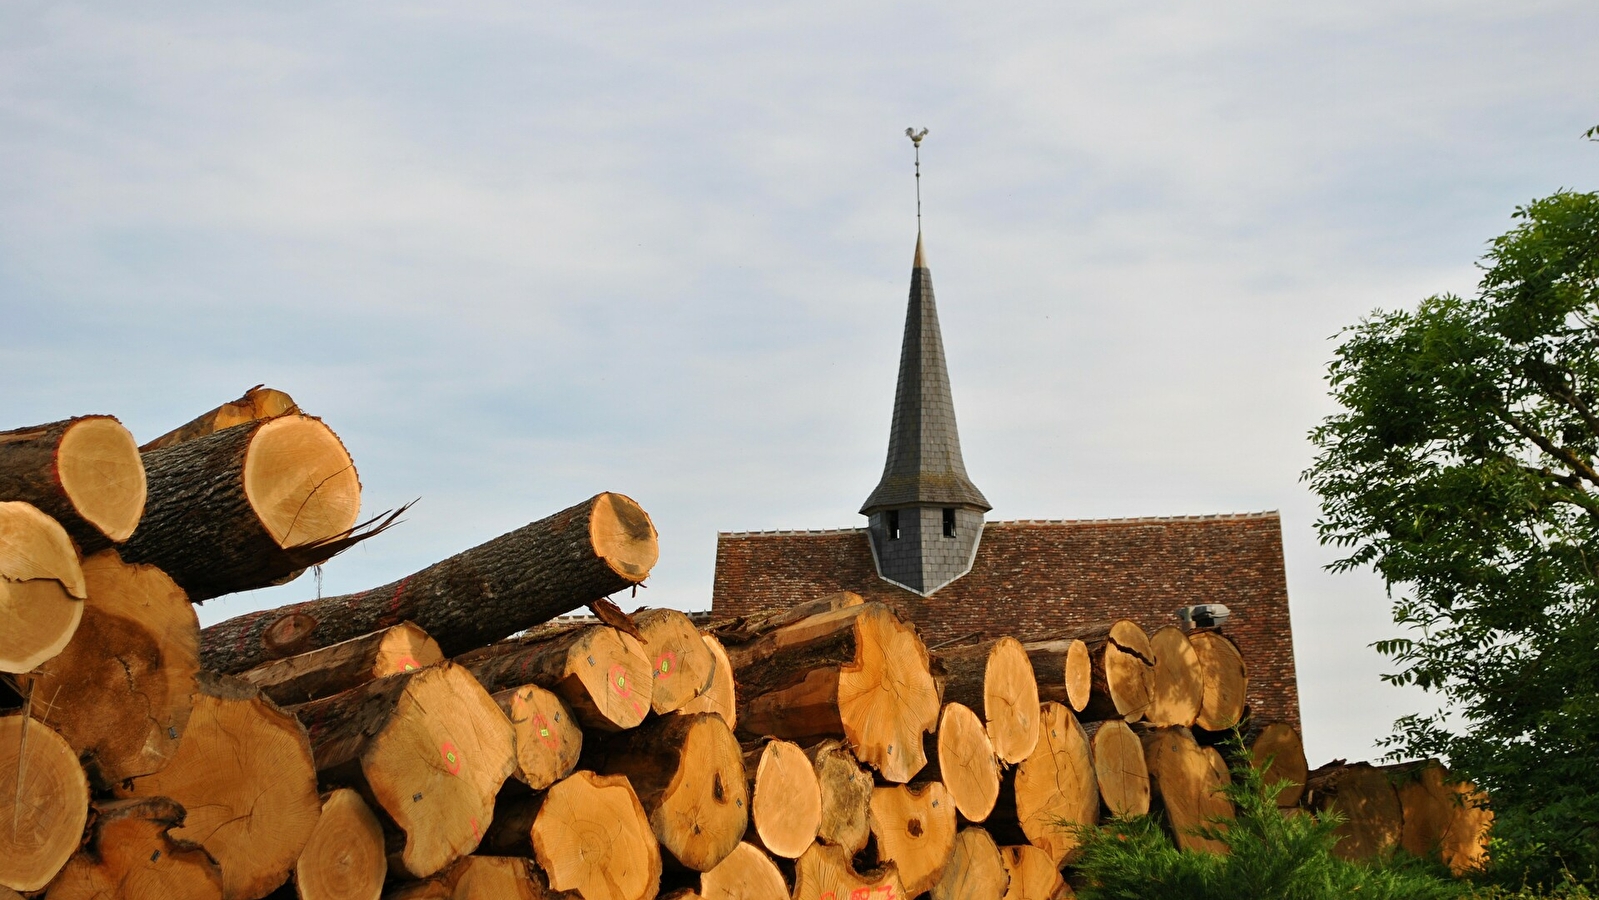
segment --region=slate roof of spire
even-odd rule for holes
[[[962,458],[930,271],[925,262],[920,232],[918,233],[887,458],[882,478],[860,511],[864,514],[883,509],[915,505],[966,506],[988,511],[991,506],[967,475]]]

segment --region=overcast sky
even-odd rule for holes
[[[1475,286],[1474,262],[1517,205],[1562,187],[1599,188],[1599,147],[1578,137],[1599,120],[1599,3],[1571,2],[720,3],[11,3],[0,14],[0,428],[109,411],[145,440],[261,382],[287,391],[340,432],[358,463],[369,513],[421,497],[405,524],[327,565],[323,591],[336,594],[385,582],[605,489],[631,494],[654,516],[663,550],[646,601],[690,610],[708,607],[717,530],[847,527],[882,470],[915,228],[908,125],[932,129],[924,147],[925,225],[968,469],[1002,520],[1281,511],[1309,757],[1367,758],[1393,718],[1428,701],[1379,682],[1385,664],[1367,645],[1393,633],[1383,588],[1371,575],[1329,575],[1313,532],[1315,499],[1298,480],[1312,454],[1305,433],[1331,411],[1322,376],[1337,331],[1369,312]],[[309,580],[204,604],[203,623],[313,595]]]

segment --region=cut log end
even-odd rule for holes
[[[700,636],[712,657],[714,667],[700,695],[678,709],[677,713],[688,714],[700,712],[711,712],[721,715],[730,728],[737,728],[737,706],[734,673],[725,649],[717,638],[709,634]]]
[[[895,866],[907,895],[913,897],[931,888],[939,879],[950,858],[956,835],[956,809],[944,785],[938,781],[915,787],[902,785],[876,788],[873,792],[870,808],[871,829],[876,842],[878,859]]]
[[[849,857],[862,850],[869,840],[869,804],[874,784],[870,774],[862,769],[850,751],[836,740],[826,740],[808,749],[807,756],[811,759],[821,792],[822,812],[818,835],[820,842],[841,847]]]
[[[57,474],[63,491],[80,516],[113,543],[121,543],[131,536],[142,517],[146,498],[146,476],[138,448],[131,434],[114,417],[92,416],[77,420],[62,434],[57,455]]]
[[[352,900],[375,897],[380,891],[387,873],[384,838],[379,820],[354,790],[338,788],[323,799],[321,815],[308,843],[295,864],[295,883],[300,900]]]
[[[1247,687],[1247,667],[1236,646],[1227,638],[1216,632],[1201,631],[1190,634],[1190,641],[1198,658],[1203,684],[1201,705],[1195,724],[1202,729],[1209,731],[1224,731],[1238,724],[1245,708]]]
[[[844,898],[901,898],[915,896],[904,891],[897,871],[892,864],[873,870],[863,872],[855,869],[850,854],[840,847],[818,842],[806,851],[796,863],[793,900],[840,900]]]
[[[1087,645],[1081,640],[1073,639],[1069,641],[1064,657],[1064,681],[1068,705],[1075,713],[1085,710],[1091,696],[1092,678],[1092,664]]]
[[[88,815],[88,783],[73,750],[63,738],[39,722],[15,714],[0,719],[0,780],[0,842],[0,884],[25,893],[42,889],[53,879],[77,849]]]
[[[945,705],[940,717],[937,735],[937,752],[940,777],[957,809],[967,821],[983,822],[993,809],[1000,791],[1000,766],[988,734],[974,712],[959,703],[950,703]],[[1039,706],[1035,705],[1031,720],[1037,723]]]
[[[47,896],[53,900],[102,900],[113,897],[129,900],[223,900],[223,879],[217,863],[197,844],[172,838],[170,830],[183,822],[184,808],[164,797],[134,800],[115,801],[97,805],[97,816],[83,848],[76,853],[49,888]]]
[[[651,609],[635,614],[634,619],[640,631],[645,652],[651,662],[653,684],[650,704],[656,713],[663,714],[679,709],[700,695],[714,677],[716,662],[698,630],[685,613],[669,609]]]
[[[583,733],[568,705],[555,694],[535,685],[526,686],[494,695],[494,699],[506,713],[513,727],[517,764],[516,776],[534,790],[543,790],[575,771],[583,746]]]
[[[1158,796],[1177,845],[1182,849],[1220,853],[1225,852],[1225,845],[1195,833],[1196,829],[1207,826],[1213,817],[1233,818],[1233,806],[1223,791],[1229,778],[1225,763],[1214,748],[1199,747],[1188,728],[1174,727],[1150,729],[1141,736],[1153,794]]]
[[[1149,813],[1151,792],[1149,775],[1140,739],[1123,720],[1108,720],[1092,725],[1091,743],[1096,781],[1105,810],[1112,816],[1137,816]]]
[[[1103,664],[1109,695],[1117,714],[1132,722],[1143,717],[1152,703],[1153,675],[1152,668],[1153,652],[1146,634],[1136,623],[1123,619],[1112,624],[1104,651]]]
[[[713,714],[658,717],[639,729],[627,733],[607,761],[607,772],[626,775],[636,792],[662,849],[691,870],[705,872],[721,862],[738,844],[748,828],[750,804],[747,774],[738,742],[721,718]]]
[[[595,552],[618,576],[635,583],[641,582],[646,578],[658,559],[657,533],[649,516],[635,501],[624,495],[607,492],[598,496],[593,505],[590,520],[590,535]]]
[[[547,874],[551,889],[579,891],[586,900],[642,900],[656,896],[661,872],[661,856],[649,822],[626,776],[600,776],[589,771],[580,771],[551,787],[530,831],[536,858]]]
[[[1146,720],[1156,726],[1192,726],[1199,715],[1203,694],[1203,678],[1198,656],[1186,633],[1177,626],[1165,626],[1156,630],[1148,642],[1153,656],[1151,702],[1145,713]]]
[[[932,900],[1003,900],[1010,881],[1001,852],[990,835],[983,829],[969,827],[961,831],[956,837],[948,864],[939,880],[931,889]]]
[[[1073,824],[1092,825],[1098,821],[1099,796],[1087,735],[1073,714],[1065,707],[1056,703],[1044,703],[1041,709],[1041,730],[1039,742],[1033,753],[1017,767],[1014,782],[1015,806],[1022,831],[1030,843],[1047,851],[1056,864],[1066,860],[1079,844]]]
[[[348,533],[358,521],[360,502],[360,483],[351,458],[336,435],[317,418],[293,415],[275,418],[260,426],[246,453],[243,471],[244,492],[264,527],[279,546],[287,548],[317,543]]]
[[[81,620],[86,588],[76,549],[61,525],[30,504],[19,501],[0,502],[0,633],[6,636],[0,651],[0,672],[25,673],[59,654],[72,638]]]
[[[1063,897],[1071,896],[1071,892],[1062,877],[1058,866],[1047,852],[1030,845],[1003,847],[1001,851],[1009,881],[1002,900],[1058,900]]]
[[[880,604],[870,604],[855,619],[856,658],[838,669],[837,706],[844,733],[861,761],[874,767],[890,782],[906,783],[926,764],[922,736],[935,728],[941,704],[930,670],[927,649],[913,628]]]
[[[1268,785],[1279,782],[1287,782],[1286,786],[1276,797],[1276,805],[1283,807],[1296,807],[1304,794],[1309,771],[1302,742],[1297,732],[1287,723],[1271,723],[1263,728],[1250,744],[1251,764],[1262,772],[1263,781]]]
[[[1038,719],[1039,703],[1038,686],[1027,652],[1018,641],[1010,637],[1003,637],[995,642],[986,662],[984,678],[984,716],[994,753],[1006,763],[1018,763],[1032,752],[1038,738]]]
[[[823,809],[821,788],[811,762],[800,747],[787,741],[775,740],[765,744],[755,767],[751,797],[751,819],[762,846],[773,855],[790,859],[797,858],[813,843],[821,826]]]
[[[721,863],[701,876],[698,897],[702,900],[787,900],[789,892],[781,872],[771,858],[754,845],[741,842]]]

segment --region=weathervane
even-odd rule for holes
[[[912,127],[907,127],[905,133],[911,140],[915,149],[915,169],[918,231],[920,235],[921,225],[921,214],[919,156],[920,143],[927,135],[929,130],[924,127],[918,131]]]

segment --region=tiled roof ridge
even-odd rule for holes
[[[1184,515],[1117,517],[1073,519],[1024,519],[987,521],[983,526],[992,527],[1038,525],[1079,525],[1222,521],[1270,518],[1280,518],[1280,510],[1263,510],[1242,512]],[[784,529],[729,531],[718,531],[718,537],[738,537],[862,533],[866,531],[865,526],[821,529]]]

